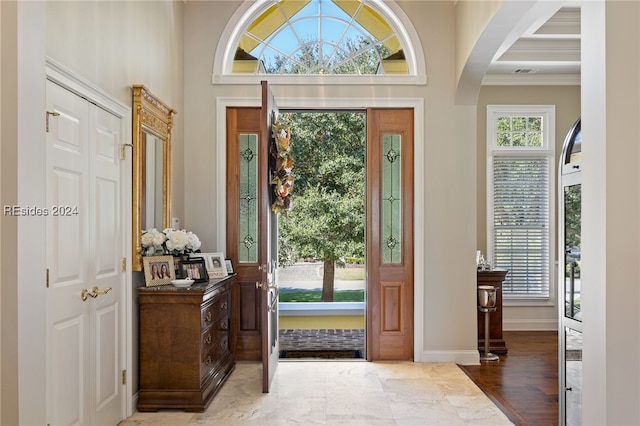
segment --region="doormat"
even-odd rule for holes
[[[363,357],[360,350],[282,350],[279,355],[280,359],[305,358],[335,359],[362,359]]]

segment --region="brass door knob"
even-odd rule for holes
[[[80,296],[82,300],[82,301],[86,301],[88,297],[96,298],[98,295],[93,290],[88,290],[85,288],[84,287],[81,291],[81,295]]]
[[[91,291],[97,295],[92,297],[96,297],[98,295],[106,294],[113,289],[111,287],[107,287],[104,289],[100,289],[96,286],[94,286]]]

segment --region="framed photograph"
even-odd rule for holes
[[[221,278],[226,277],[228,274],[226,267],[225,259],[223,253],[210,253],[211,269],[211,277]]]
[[[190,253],[190,258],[200,258],[204,259],[205,263],[205,266],[208,272],[212,270],[211,257],[214,253],[192,253],[191,255]]]
[[[226,270],[228,274],[233,274],[234,272],[232,261],[231,259],[225,259]]]
[[[196,282],[207,282],[209,279],[209,277],[206,266],[205,259],[201,257],[194,257],[187,260],[181,261],[179,267],[180,273],[182,277],[192,279]]]
[[[210,277],[221,278],[226,277],[228,273],[223,253],[197,253],[190,255],[193,257],[197,256],[204,259],[206,268]]]
[[[167,255],[160,256],[143,256],[143,262],[145,278],[145,283],[147,287],[169,284],[176,278],[175,276],[174,261],[173,256]]]

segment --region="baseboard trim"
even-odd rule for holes
[[[422,356],[419,362],[430,363],[449,362],[464,365],[479,365],[479,352],[476,350],[470,350],[448,351],[443,350],[439,351],[435,350],[434,351],[428,350],[422,352]]]
[[[131,413],[127,413],[127,416],[132,416],[137,410],[139,392],[135,392],[131,399],[133,409]]]
[[[558,331],[558,323],[557,319],[527,319],[505,320],[503,318],[503,331]]]

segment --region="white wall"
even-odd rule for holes
[[[384,86],[278,85],[271,88],[277,98],[342,99],[418,98],[424,99],[424,116],[416,118],[424,124],[424,180],[416,182],[426,202],[424,211],[414,219],[424,231],[425,248],[423,258],[415,259],[415,263],[424,265],[426,273],[423,281],[416,282],[416,286],[424,286],[423,348],[415,348],[416,354],[426,360],[457,359],[473,354],[477,358],[475,271],[476,221],[476,198],[475,194],[476,162],[475,129],[476,111],[474,106],[461,107],[454,104],[455,80],[454,6],[449,2],[423,2],[405,1],[399,3],[408,17],[421,17],[414,23],[425,53],[428,73],[428,84],[424,86]],[[206,249],[225,250],[217,245],[216,223],[221,219],[216,214],[217,189],[225,183],[217,180],[216,158],[217,128],[226,124],[215,120],[217,98],[260,98],[260,85],[212,85],[211,78],[216,44],[227,22],[242,2],[188,2],[185,7],[185,78],[188,83],[185,87],[185,103],[187,111],[185,126],[185,156],[190,166],[185,169],[185,199],[199,202],[186,205],[186,223],[200,236]]]
[[[0,220],[0,424],[16,424],[18,417],[18,376],[16,367],[18,358],[17,343],[17,286],[15,286],[17,272],[15,268],[16,258],[15,246],[17,229],[14,219],[1,215]],[[16,3],[0,2],[0,43],[2,53],[0,59],[0,199],[0,206],[13,205],[17,202],[16,168],[17,148],[15,142],[17,135],[17,70],[15,66],[17,59],[17,46],[11,41],[16,39],[17,25],[17,10]]]
[[[582,417],[585,425],[619,425],[640,424],[640,316],[638,307],[640,302],[640,187],[638,135],[640,131],[640,87],[638,81],[638,71],[640,64],[640,4],[636,2],[608,1],[604,2],[584,2],[582,12],[582,117],[583,153],[582,160],[583,216],[582,235],[583,393]]]
[[[183,2],[158,1],[150,2],[2,2],[3,118],[2,161],[10,161],[3,154],[15,150],[17,154],[10,167],[2,166],[2,183],[18,182],[17,199],[8,204],[44,206],[45,198],[44,154],[45,78],[45,57],[49,57],[127,105],[131,105],[131,84],[143,84],[178,111],[174,133],[172,156],[174,167],[173,191],[177,214],[182,213],[183,115]],[[3,310],[3,335],[2,350],[4,356],[11,347],[18,352],[17,357],[2,357],[2,384],[13,385],[11,372],[19,374],[19,387],[16,392],[3,393],[2,424],[15,424],[18,412],[20,424],[46,424],[44,388],[45,366],[44,327],[45,300],[44,271],[44,221],[36,218],[20,218],[9,221],[2,217],[2,303],[11,303],[11,295],[17,292],[17,302],[11,310],[17,309],[17,321],[5,322],[10,312]],[[5,3],[16,8],[15,17],[7,16],[8,22],[16,25],[16,33],[5,38]],[[5,109],[6,87],[15,87],[18,100]],[[13,138],[5,138],[5,117],[14,119],[16,131]],[[15,68],[17,75],[14,86],[5,85],[5,71]],[[14,258],[5,255],[5,247],[11,247]],[[14,57],[4,54],[13,50],[18,54]],[[135,380],[138,372],[134,371],[128,376]],[[5,190],[3,186],[3,205],[5,200]],[[137,321],[132,326],[137,331]],[[5,341],[5,336],[15,337]]]
[[[172,136],[172,216],[184,217],[183,178],[183,130],[185,116],[183,82],[183,3],[175,1],[62,1],[46,3],[46,55],[93,83],[128,106],[132,105],[131,84],[143,84],[155,95],[176,111]]]

